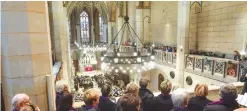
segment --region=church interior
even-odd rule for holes
[[[142,78],[146,78],[149,82],[148,89],[153,92],[154,96],[160,95],[160,84],[167,80],[171,81],[173,88],[182,88],[186,90],[191,97],[194,93],[194,89],[197,84],[204,84],[208,85],[208,98],[213,101],[219,98],[219,91],[222,84],[232,84],[237,88],[239,95],[242,91],[244,84],[241,79],[245,66],[247,67],[246,59],[247,43],[247,1],[17,1],[1,1],[1,83],[2,107],[4,106],[6,111],[10,111],[14,109],[12,98],[19,93],[24,93],[28,95],[33,104],[37,105],[41,111],[55,111],[56,107],[56,81],[62,81],[66,82],[68,89],[74,96],[73,102],[73,107],[78,108],[83,104],[83,92],[90,88],[101,88],[106,84],[111,85],[112,89],[110,96],[115,103],[119,97],[123,95],[127,84],[132,82],[138,84]]]

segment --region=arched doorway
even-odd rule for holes
[[[165,80],[169,78],[168,77],[165,72],[158,68],[154,68],[156,69],[153,69],[146,71],[142,73],[142,77],[149,79],[150,81],[149,89],[152,89],[150,90],[157,92],[155,91],[159,92],[160,88],[160,84]]]
[[[159,74],[158,77],[158,88],[160,91],[160,85],[165,79],[163,75],[161,74]]]

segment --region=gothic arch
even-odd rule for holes
[[[81,11],[82,10],[86,8],[86,9],[90,11],[93,4],[93,8],[95,8],[103,15],[105,19],[104,19],[105,21],[104,22],[110,21],[109,20],[108,9],[106,5],[107,4],[101,1],[93,1],[93,3],[90,1],[71,1],[66,5],[67,9],[67,15],[69,19],[73,11],[74,10],[76,9]]]

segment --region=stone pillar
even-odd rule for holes
[[[108,25],[107,24],[103,24],[103,38],[104,36],[103,42],[107,42],[108,40],[107,35],[108,37]]]
[[[123,26],[124,21],[123,18],[123,17],[118,16],[117,19],[117,34],[119,32],[121,28],[122,28],[122,30],[121,31],[118,35],[118,36],[115,41],[116,42],[118,42],[118,44],[122,44],[120,43],[123,32],[123,29],[125,29],[121,27]]]
[[[183,70],[185,66],[184,60],[185,62],[185,54],[189,53],[188,52],[188,45],[189,27],[190,3],[189,1],[179,1],[178,4],[178,19],[177,28],[178,26],[177,33],[177,57],[176,68],[178,75],[179,73],[179,77],[180,85],[183,86],[184,86],[184,72]]]
[[[113,33],[112,30],[112,22],[108,22],[108,44],[111,44],[113,38],[111,37],[113,37],[112,34]]]
[[[52,35],[51,37],[55,44],[56,61],[61,61],[63,62],[62,67],[63,65],[61,74],[62,78],[68,80],[68,72],[69,74],[68,67],[68,62],[69,56],[68,49],[69,45],[68,34],[68,20],[66,16],[66,10],[63,6],[63,4],[62,2],[54,1],[50,3],[51,5],[51,10],[52,16],[50,19],[51,22],[52,20],[52,24],[50,25],[53,30],[51,31]],[[79,44],[81,43],[77,41],[78,45]]]
[[[136,2],[128,2],[128,9],[129,23],[134,30],[136,31]],[[129,35],[129,36],[132,41],[132,38],[130,34]],[[133,32],[132,35],[133,37]]]
[[[76,25],[76,36],[77,40],[76,40],[78,45],[81,46],[83,44],[81,42],[80,29],[81,28],[80,25]]]
[[[141,9],[136,9],[136,32],[137,36],[141,39],[139,40],[136,36],[135,40],[137,41],[137,46],[141,47],[142,46],[140,40],[143,41],[144,41],[143,30],[143,11],[145,10]]]
[[[33,104],[35,104],[39,107],[41,111],[48,111],[46,83],[46,75],[52,74],[52,70],[51,45],[49,24],[48,13],[48,7],[47,2],[42,1],[40,2],[33,1],[27,2],[17,2],[5,1],[1,3],[1,48],[2,46],[1,60],[2,70],[1,79],[3,86],[3,92],[5,103],[6,111],[12,111],[13,109],[11,102],[13,96],[18,93],[26,93],[30,98]]]
[[[93,9],[94,4],[95,3],[91,2],[92,3],[91,8],[90,12],[91,10],[91,15],[90,13],[91,17],[90,16],[91,23],[90,21],[91,25],[91,41],[92,39],[91,44],[92,42],[94,46],[95,43],[95,39],[94,30],[94,23],[93,19],[94,21],[93,17],[94,19],[94,13],[93,15],[94,10]]]
[[[137,26],[136,30],[137,36],[141,39],[139,40],[136,41],[138,41],[137,44],[139,44],[141,47],[142,45],[140,42],[140,41],[141,40],[143,44],[144,44],[144,42],[149,40],[149,32],[150,32],[149,28],[149,24],[148,22],[150,18],[148,18],[148,16],[150,17],[151,15],[150,9],[148,7],[147,9],[141,8],[137,8],[136,11],[136,28]],[[138,7],[139,4],[135,5]]]

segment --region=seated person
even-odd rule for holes
[[[206,106],[205,106],[203,111],[232,111],[238,108],[239,108],[238,102],[236,100],[238,93],[237,94],[237,89],[234,85],[230,84],[224,84],[226,85],[222,85],[219,90],[220,91],[219,94],[221,98],[217,101],[215,101],[211,103],[210,103]]]
[[[172,52],[172,47],[169,46],[168,51],[168,52]]]
[[[172,98],[172,102],[174,106],[171,111],[190,111],[186,109],[188,108],[186,107],[188,103],[188,96],[187,92],[183,89],[181,88],[177,88],[179,89],[176,89],[173,93],[171,97]]]
[[[188,105],[188,107],[189,111],[203,111],[203,109],[208,103],[213,102],[206,98],[207,94],[208,96],[208,86],[205,84],[197,84],[194,90],[194,92],[195,96],[191,98],[190,99]]]
[[[172,50],[172,52],[176,52],[176,47],[173,47]]]
[[[139,98],[140,97],[132,93],[128,93],[128,94],[123,95],[119,100],[121,104],[120,106],[121,108],[121,111],[136,111],[140,111],[140,107],[141,99]],[[120,110],[118,110],[116,111],[120,111]]]
[[[115,111],[115,105],[116,107],[115,103],[114,103],[109,99],[109,95],[111,91],[111,86],[107,84],[105,85],[101,88],[101,90],[102,96],[100,97],[99,102],[98,109],[99,107],[100,111]]]
[[[235,60],[239,61],[240,59],[240,55],[238,51],[234,51],[234,60]]]
[[[83,97],[85,105],[83,105],[79,111],[100,111],[98,108],[100,93],[101,92],[97,92],[99,91],[93,88],[89,89],[84,92],[84,97]]]
[[[227,75],[231,76],[236,77],[235,68],[234,69],[234,64],[229,64],[229,67],[227,71]]]
[[[14,107],[13,111],[20,111],[21,108],[26,105],[30,105],[31,103],[31,102],[28,95],[27,95],[23,93],[24,94],[16,94],[12,99],[12,104]]]
[[[168,80],[163,81],[160,85],[160,88],[161,94],[153,98],[153,100],[151,102],[151,109],[154,111],[168,111],[172,109],[173,108],[173,104],[171,98],[170,92],[172,88],[172,83]]]

